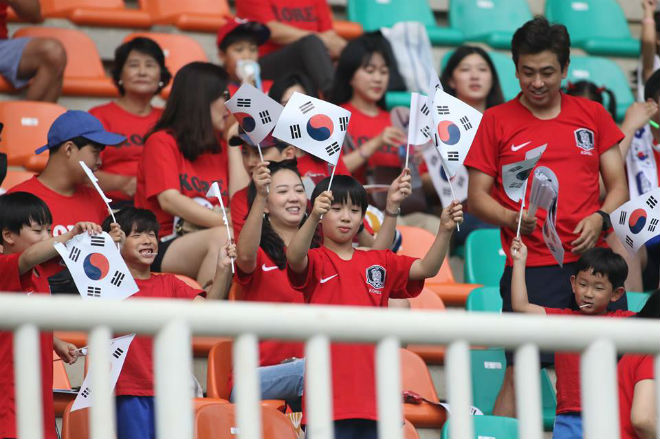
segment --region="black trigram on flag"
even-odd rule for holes
[[[87,296],[90,297],[100,297],[102,292],[100,287],[98,287],[88,286],[87,291]]]
[[[649,197],[646,202],[647,205],[652,209],[656,206],[657,202],[657,201],[653,196],[649,196]]]
[[[125,352],[120,348],[116,348],[112,355],[112,356],[117,359]]]
[[[431,134],[430,129],[428,126],[424,126],[424,127],[420,129],[421,133],[427,138],[431,138]]]
[[[327,146],[325,149],[327,153],[331,156],[338,152],[340,149],[339,145],[337,142],[333,142],[332,144]]]
[[[249,98],[237,98],[237,107],[244,107],[246,108],[251,106],[251,99]]]
[[[448,151],[447,155],[448,157],[448,161],[459,161],[459,155],[458,151]]]
[[[81,391],[81,396],[84,398],[88,398],[90,394],[90,391],[88,387],[84,387],[86,388]]]
[[[68,258],[75,262],[77,262],[79,258],[81,251],[80,249],[74,246],[71,250]]]
[[[438,115],[447,115],[450,113],[449,110],[448,106],[438,106],[436,107]]]
[[[427,104],[423,104],[423,105],[420,110],[420,112],[426,116],[428,116],[430,111],[427,105]]]
[[[119,271],[115,271],[115,272],[110,283],[118,287],[120,286],[123,281],[124,277],[125,279],[125,274]]]
[[[314,109],[314,105],[310,100],[299,107],[302,113],[305,114],[310,111]]]
[[[619,220],[619,224],[621,225],[625,224],[627,216],[627,212],[625,211],[621,211]]]
[[[103,247],[105,243],[105,238],[104,240],[103,236],[92,236],[91,239],[91,245],[94,246]]]
[[[340,117],[339,121],[340,125],[340,130],[345,132],[349,121],[349,117],[343,116],[344,117]]]
[[[301,134],[300,126],[297,124],[290,126],[290,133],[292,138],[294,139],[298,139],[302,137]]]
[[[649,224],[648,231],[650,232],[654,232],[659,222],[660,221],[656,218],[652,218]]]
[[[627,242],[625,243],[631,247],[633,247],[633,241],[631,237],[627,235],[626,236],[625,241]]]
[[[472,128],[472,125],[469,120],[467,116],[465,116],[460,118],[460,121],[463,126],[464,130],[468,130]]]
[[[261,120],[262,124],[266,124],[271,122],[272,120],[271,118],[268,110],[264,110],[264,111],[258,113],[259,116]]]

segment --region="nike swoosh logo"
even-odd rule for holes
[[[337,274],[335,274],[329,277],[320,279],[320,283],[322,284],[327,282],[337,276],[339,275]]]
[[[516,146],[512,144],[511,149],[511,150],[515,152],[524,147],[530,144],[532,142],[530,141],[527,142]]]
[[[262,264],[262,270],[265,272],[272,271],[270,270],[278,269],[278,267],[276,266],[267,266],[264,264]]]

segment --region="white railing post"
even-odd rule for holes
[[[402,434],[403,421],[402,412],[402,405],[400,353],[400,344],[398,339],[393,337],[387,337],[379,342],[376,348],[377,397],[378,409],[378,436],[382,439],[402,439]]]
[[[39,347],[40,343],[39,331],[36,325],[30,324],[23,324],[15,329],[13,338],[14,358],[16,414],[17,416],[16,425],[18,437],[22,439],[40,439],[44,437],[43,426],[42,393]]]
[[[324,335],[315,335],[308,339],[305,348],[306,373],[305,382],[305,400],[307,411],[307,434],[314,439],[334,439],[334,426],[332,418],[333,400],[330,367],[330,345],[329,338]]]
[[[610,340],[600,339],[591,343],[581,355],[580,367],[583,425],[584,438],[589,439],[598,439],[606,437],[616,439],[620,438],[618,403],[617,378],[617,355],[615,345]]]
[[[89,354],[90,364],[89,368],[92,404],[90,410],[90,427],[91,437],[95,439],[106,439],[116,437],[115,428],[115,412],[114,399],[110,381],[110,367],[111,361],[110,346],[111,332],[109,328],[104,326],[100,326],[91,330],[89,334]]]
[[[257,371],[258,363],[258,339],[254,334],[246,333],[238,336],[233,343],[233,353],[235,388],[233,393],[236,406],[236,418],[238,429],[238,438],[243,439],[262,438],[260,399],[261,393],[259,379]]]
[[[467,341],[460,340],[450,343],[447,349],[445,358],[446,368],[446,376],[448,395],[448,400],[451,412],[450,419],[450,428],[449,433],[451,438],[473,438],[473,422],[470,413],[470,407],[472,403],[472,390],[469,345]]]
[[[173,320],[166,324],[156,335],[154,339],[154,349],[156,432],[158,439],[191,439],[193,435],[192,386],[191,334],[188,325],[182,320]]]
[[[517,415],[519,422],[519,437],[529,439],[543,439],[542,409],[540,385],[539,362],[539,352],[538,347],[534,344],[529,343],[518,347],[515,352],[515,361],[516,367],[514,368],[515,380],[515,390]]]

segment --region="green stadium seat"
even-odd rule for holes
[[[492,414],[493,407],[503,381],[507,364],[503,348],[488,348],[486,349],[471,349],[470,353],[473,405],[478,408],[485,414]]]
[[[479,41],[484,42],[494,48],[509,49],[511,44],[511,39],[515,30],[527,21],[533,18],[527,0],[451,0],[449,6],[449,18],[452,28],[460,30],[464,35],[466,41]]]
[[[622,56],[638,57],[640,53],[640,44],[639,40],[632,38],[628,24],[622,9],[617,0],[546,0],[545,14],[549,21],[565,24],[569,32],[572,45],[582,48],[589,53],[599,55]]]
[[[557,404],[556,393],[552,382],[551,381],[546,369],[544,367],[541,371],[541,382],[542,404],[542,412],[544,429],[547,431],[552,431],[554,424]]]
[[[412,21],[419,22],[425,25],[430,40],[433,45],[445,45],[456,46],[461,44],[464,40],[463,33],[457,29],[438,26],[427,0],[348,0],[347,9],[348,19],[353,22],[360,22],[365,32],[377,30],[383,27],[391,27],[398,22]]]
[[[503,304],[499,289],[499,286],[485,286],[483,287],[476,288],[470,292],[466,302],[466,310],[476,312],[492,312],[501,313]]]
[[[624,73],[617,63],[609,59],[599,57],[579,56],[571,56],[567,78],[564,83],[564,86],[567,81],[576,82],[580,80],[587,80],[592,82],[599,86],[604,86],[613,91],[616,98],[617,104],[616,116],[617,121],[622,121],[629,106],[633,104],[634,98],[627,79]]]
[[[466,283],[475,283],[487,286],[498,286],[504,267],[506,257],[501,245],[499,229],[479,229],[470,233],[466,240],[465,249],[464,279]]]
[[[639,312],[643,308],[650,296],[650,294],[645,292],[626,292],[626,296],[628,305],[628,310],[635,312]]]
[[[390,109],[397,106],[410,107],[410,100],[411,92],[407,91],[388,91],[385,96],[386,108]]]
[[[483,415],[472,416],[474,423],[474,438],[485,439],[518,439],[518,423],[517,419],[504,417]],[[450,418],[445,424],[441,432],[441,439],[449,439],[449,430]]]

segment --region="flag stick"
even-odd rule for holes
[[[112,200],[106,197],[102,190],[98,184],[98,180],[91,170],[83,161],[79,161],[79,163],[97,191],[106,205],[111,217],[112,217],[113,223],[117,223],[113,212],[109,204]]]
[[[523,213],[524,205],[524,197],[521,201],[521,205],[519,215],[517,230],[516,237],[520,238],[520,231]]]
[[[404,169],[408,168],[409,162],[409,156],[410,146],[407,142],[406,147],[406,152],[405,165]]]
[[[449,184],[452,196],[452,199],[455,200],[459,201],[457,198],[451,179],[450,175],[446,167],[445,168],[444,159],[442,162],[442,166],[447,177],[447,180]],[[460,226],[457,222],[456,227],[458,232],[459,231],[460,233]]]
[[[259,142],[256,143],[257,147],[261,162],[263,163],[265,161],[263,156],[261,147]],[[267,193],[269,193],[269,186],[266,186]]]
[[[335,165],[334,163],[332,172],[331,174],[329,183],[328,188],[327,190],[330,191],[331,189],[332,182],[335,174],[335,171],[337,167],[336,163]]]
[[[232,241],[229,225],[228,221],[225,207],[223,202],[221,193],[220,193],[218,184],[217,182],[213,182],[211,187],[207,194],[207,197],[211,196],[215,196],[219,200],[220,206],[222,211],[223,221],[225,225],[228,237],[230,244]],[[232,274],[235,274],[234,258],[231,258],[231,264]]]

